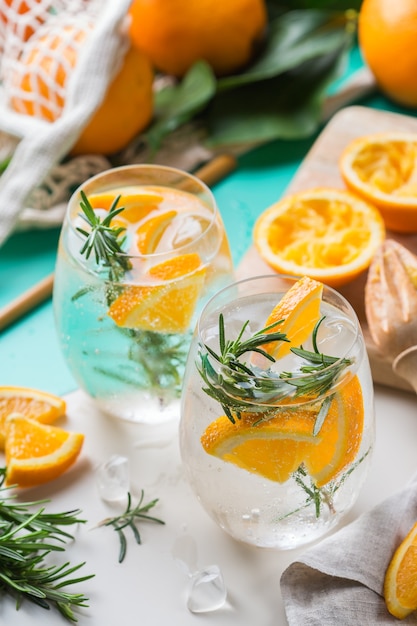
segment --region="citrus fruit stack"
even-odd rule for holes
[[[377,209],[357,196],[342,190],[324,188],[309,190],[285,197],[262,213],[255,224],[253,237],[260,256],[276,271],[292,275],[307,275],[333,287],[338,287],[354,279],[368,267],[376,250],[385,238],[385,229],[383,220]]]
[[[398,547],[393,556],[386,572],[384,584],[384,595],[386,604],[389,611],[392,615],[399,619],[403,619],[417,609],[417,524],[416,522]]]
[[[59,427],[50,425],[50,423],[65,415],[66,405],[62,399],[51,394],[33,389],[18,387],[0,387],[0,446],[5,449],[6,465],[6,484],[27,487],[38,485],[57,478],[75,462],[82,448],[84,436],[79,433],[69,432]]]
[[[319,409],[316,405],[304,405],[296,407],[281,407],[276,415],[262,421],[259,413],[244,412],[234,425],[226,416],[222,416],[208,425],[201,438],[202,447],[209,454],[273,481],[283,483],[303,464],[318,488],[337,477],[356,458],[362,439],[364,413],[362,393],[359,379],[355,376],[334,394],[326,417],[319,433],[312,435]],[[307,278],[301,278],[286,294],[271,313],[270,320],[284,319],[279,328],[280,332],[288,332],[294,341],[303,343],[309,336],[315,323],[319,318],[322,285]]]

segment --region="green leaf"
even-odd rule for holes
[[[198,113],[204,109],[216,92],[216,78],[209,64],[204,61],[198,61],[187,73],[179,84],[170,85],[163,88],[155,95],[155,120],[145,136],[152,148],[157,149],[165,136],[193,118]]]
[[[13,156],[9,156],[9,157],[3,159],[0,163],[0,175],[5,172],[11,161],[12,157]]]
[[[264,50],[254,63],[245,72],[218,80],[218,91],[234,88],[238,86],[275,77],[302,64],[311,59],[315,59],[340,50],[351,36],[347,29],[351,31],[350,22],[344,14],[317,10],[292,11],[277,18],[270,23]]]
[[[210,107],[207,119],[209,137],[205,143],[210,147],[215,147],[264,142],[279,138],[284,139],[297,139],[309,136],[315,132],[320,124],[323,102],[326,96],[328,85],[339,73],[341,65],[344,61],[347,50],[345,45],[337,51],[308,60],[296,68],[272,79],[261,81],[251,85],[243,85],[238,88],[218,94]]]

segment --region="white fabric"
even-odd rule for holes
[[[417,474],[405,488],[324,541],[306,551],[300,559],[290,565],[281,577],[281,588],[289,626],[386,626],[398,624],[417,625],[417,612],[400,621],[387,612],[383,595],[383,587],[386,569],[397,547],[417,520]]]
[[[84,5],[94,23],[94,28],[88,36],[83,46],[74,71],[69,80],[65,106],[60,117],[52,123],[14,112],[8,107],[7,80],[4,80],[0,101],[0,131],[20,140],[11,161],[5,172],[0,179],[0,244],[7,238],[14,228],[33,190],[42,183],[51,169],[67,155],[103,98],[110,81],[119,68],[127,48],[126,19],[131,0],[84,0]],[[63,3],[64,8],[73,14],[79,9],[81,0],[70,0]],[[88,176],[97,172],[88,170]],[[7,46],[5,46],[3,56],[7,54]],[[7,65],[4,73],[7,79]],[[79,19],[85,19],[79,14]]]

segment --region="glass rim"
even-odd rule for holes
[[[195,246],[216,224],[219,211],[215,197],[212,191],[206,183],[193,174],[175,167],[156,164],[129,164],[106,169],[88,178],[75,189],[71,195],[68,201],[65,212],[65,220],[74,236],[83,244],[85,240],[79,232],[74,224],[74,218],[71,212],[74,207],[76,200],[87,184],[91,184],[111,173],[124,172],[139,170],[154,169],[182,176],[194,182],[200,186],[203,191],[209,197],[210,203],[206,206],[211,212],[210,219],[206,229],[202,232],[191,242],[184,244],[173,250],[157,252],[146,254],[141,253],[133,254],[124,253],[117,255],[125,258],[143,260],[171,258],[174,253],[176,255],[185,254],[187,249]],[[160,184],[160,186],[165,186],[169,188],[168,184]],[[147,185],[140,182],[139,185]]]
[[[210,309],[217,300],[222,298],[225,293],[230,290],[235,289],[242,285],[259,282],[263,280],[287,280],[293,283],[303,277],[286,274],[262,274],[238,280],[227,285],[213,295],[203,308],[199,316],[196,327],[198,343],[208,353],[211,363],[216,359],[207,351],[206,344],[204,340],[201,326]],[[361,335],[361,331],[358,317],[353,307],[345,297],[335,289],[323,283],[323,295],[330,294],[334,297],[339,299],[348,310],[350,320],[354,325],[354,333],[352,333],[352,340],[340,356],[338,356],[336,361],[319,372],[324,373],[331,371],[343,362],[342,361],[348,357],[358,339]],[[322,398],[333,393],[336,389],[350,380],[352,375],[347,376],[345,373],[326,393],[299,403],[312,402],[317,402],[318,398]],[[304,381],[314,377],[315,373],[301,373],[291,378],[292,381]],[[354,359],[351,364],[347,367],[347,373],[353,373],[359,368],[359,364]],[[263,376],[248,375],[246,380],[255,382],[265,380]],[[216,360],[220,370],[226,373],[233,370],[226,365],[222,364]],[[286,378],[277,378],[277,388],[285,383]],[[301,396],[288,395],[284,397],[292,397],[295,401],[301,400]],[[261,404],[255,397],[251,403],[259,405]],[[251,404],[250,398],[245,398],[245,404]],[[295,384],[290,386],[294,388],[294,394],[297,388]],[[245,379],[244,374],[241,378]],[[262,291],[257,294],[261,295]]]

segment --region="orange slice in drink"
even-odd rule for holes
[[[310,190],[287,196],[264,211],[255,224],[253,237],[257,249],[260,255],[272,268],[281,273],[299,276],[305,275],[333,287],[342,285],[351,281],[367,269],[377,248],[385,238],[385,229],[383,220],[377,209],[353,194],[335,189],[324,188]]]
[[[163,333],[185,333],[189,328],[192,317],[205,282],[206,269],[197,253],[191,253],[178,256],[156,265],[149,270],[147,278],[153,280],[155,284],[127,287],[117,299],[110,306],[108,313],[118,326]]]
[[[290,342],[273,342],[263,345],[263,349],[277,359],[287,355],[292,347],[300,347],[311,335],[316,324],[320,318],[320,307],[323,288],[323,284],[304,276],[289,289],[275,307],[265,323],[265,328],[283,319],[282,323],[274,327],[266,332],[281,332],[286,334]],[[260,357],[256,353],[254,357]]]
[[[66,402],[61,398],[52,394],[34,389],[15,386],[0,386],[0,449],[4,448],[5,436],[5,421],[10,414],[15,413],[19,413],[43,423],[51,423],[65,414],[66,408]]]
[[[137,248],[141,254],[151,254],[155,252],[163,234],[177,214],[176,210],[170,210],[150,217],[140,224],[136,231],[136,236]]]
[[[417,610],[417,523],[415,523],[407,535],[403,540],[395,552],[387,569],[384,582],[384,595],[387,608],[392,615],[399,619],[403,619],[413,612]]]
[[[123,191],[119,191],[116,189],[110,191],[88,195],[88,200],[94,209],[102,208],[108,211],[114,201],[119,195],[121,196],[117,206],[124,207],[124,211],[116,217],[122,217],[130,223],[136,223],[145,218],[151,212],[157,209],[163,198],[160,194],[150,191],[137,192],[133,191],[129,192]]]
[[[5,449],[7,470],[6,475],[6,484],[27,487],[38,485],[57,478],[74,464],[81,450],[84,438],[83,434],[68,432],[58,427],[42,424],[37,421],[16,413],[6,419],[6,440]]]
[[[241,418],[234,424],[225,416],[220,417],[209,425],[201,437],[202,446],[207,453],[243,469],[280,483],[285,483],[302,464],[314,481],[317,487],[321,487],[337,477],[355,458],[358,452],[362,438],[364,415],[362,392],[358,378],[354,376],[341,390],[336,392],[331,402],[328,413],[318,434],[313,436],[313,431],[319,410],[306,407],[279,409],[273,417],[262,421],[262,414],[242,413]]]

